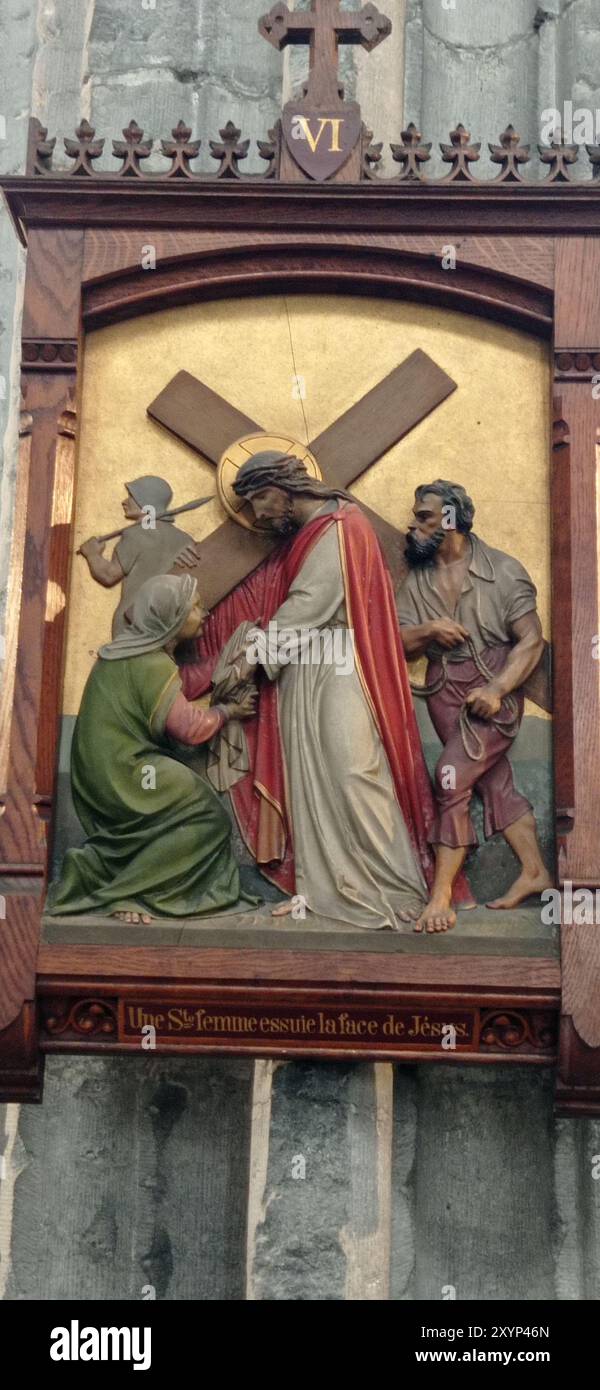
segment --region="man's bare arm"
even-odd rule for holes
[[[95,538],[91,538],[80,547],[81,554],[86,558],[92,577],[105,587],[109,588],[120,582],[124,576],[124,572],[115,553],[110,560],[103,555],[105,544]]]
[[[498,692],[503,696],[520,687],[537,666],[544,650],[544,642],[540,620],[537,612],[532,610],[510,626],[510,634],[515,642],[504,668],[494,679],[493,683]]]
[[[471,708],[473,713],[482,719],[491,719],[499,712],[503,698],[511,692],[519,688],[536,667],[542,655],[544,643],[539,617],[536,611],[532,611],[516,621],[509,629],[511,636],[516,640],[504,668],[493,680],[471,692],[466,698],[466,702]]]
[[[430,644],[435,641],[439,645],[447,649],[461,645],[468,635],[467,629],[460,624],[450,619],[440,619],[426,622],[422,624],[401,626],[400,631],[405,653],[408,660],[414,659],[423,655]]]

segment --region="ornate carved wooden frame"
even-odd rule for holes
[[[561,965],[540,957],[357,953],[39,945],[39,926],[55,780],[69,562],[74,503],[77,408],[85,333],[118,319],[197,299],[310,290],[416,298],[493,318],[554,341],[554,439],[552,459],[555,806],[559,881],[600,888],[600,691],[594,641],[600,629],[597,562],[599,521],[596,485],[600,408],[591,380],[600,368],[600,182],[568,183],[557,165],[548,183],[475,182],[464,172],[465,142],[455,141],[453,174],[445,183],[407,177],[379,182],[368,175],[377,151],[363,164],[360,183],[281,182],[275,177],[239,179],[235,158],[237,133],[217,149],[221,178],[187,178],[184,132],[168,151],[182,177],[140,176],[131,147],[122,153],[125,177],[90,177],[94,133],[79,141],[74,178],[52,174],[44,131],[33,121],[30,174],[1,181],[17,232],[28,248],[22,359],[25,394],[21,425],[21,480],[29,479],[24,545],[15,544],[13,603],[9,619],[16,655],[13,715],[9,725],[7,800],[0,824],[0,867],[7,910],[0,926],[0,1091],[5,1099],[39,1099],[43,1054],[56,1051],[137,1052],[141,1025],[172,1006],[186,1022],[169,1042],[158,1029],[158,1049],[301,1056],[558,1064],[557,1098],[561,1111],[600,1114],[600,950],[597,927],[564,926]],[[215,1037],[197,1021],[238,1010],[239,1017],[317,1019],[303,1036],[270,1031]],[[462,1021],[454,1051],[441,1046],[441,1024]],[[450,241],[458,248],[456,271],[441,270],[441,247]],[[154,245],[158,267],[150,274],[140,268],[140,247]],[[398,162],[418,158],[406,131]],[[343,1015],[365,1025],[363,1033],[340,1024]],[[325,1030],[324,1018],[337,1020],[335,1033]],[[513,147],[504,144],[504,172]]]

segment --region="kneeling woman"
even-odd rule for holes
[[[67,852],[59,881],[50,887],[47,909],[53,915],[99,912],[148,923],[152,916],[176,918],[210,914],[231,908],[239,901],[256,903],[240,892],[238,868],[231,851],[231,823],[224,807],[208,783],[177,758],[172,740],[192,746],[209,741],[230,718],[250,717],[254,709],[254,693],[237,702],[202,711],[185,699],[172,653],[177,643],[197,635],[205,615],[197,595],[197,581],[188,575],[155,577],[142,586],[134,602],[132,627],[101,649],[85,688],[73,740],[71,776],[74,805],[88,838],[84,847]]]

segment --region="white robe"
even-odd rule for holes
[[[389,763],[353,660],[352,635],[348,630],[337,526],[333,526],[315,543],[273,620],[279,635],[294,630],[301,659],[285,665],[280,646],[271,641],[263,666],[270,679],[278,681],[280,727],[285,762],[288,807],[292,824],[297,894],[303,897],[309,910],[339,922],[372,929],[397,928],[399,909],[421,908],[426,900],[426,886],[395,793]],[[311,629],[334,629],[333,656],[338,642],[339,663],[311,659]]]

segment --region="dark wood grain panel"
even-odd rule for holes
[[[53,796],[56,772],[58,727],[62,705],[62,687],[63,683],[74,505],[75,463],[77,418],[75,395],[70,392],[58,420],[53,488],[51,525],[49,543],[46,610],[44,620],[42,661],[43,677],[39,713],[35,781],[35,803],[41,816],[49,814]]]
[[[38,965],[40,984],[49,989],[69,981],[120,979],[124,982],[142,979],[231,982],[249,980],[277,983],[301,981],[319,988],[324,984],[396,985],[437,989],[443,997],[455,991],[498,990],[506,1002],[515,991],[525,991],[540,999],[560,990],[560,969],[557,960],[517,957],[436,956],[424,954],[393,956],[367,953],[293,952],[280,950],[208,949],[112,947],[75,946],[68,948],[41,944]]]
[[[559,1063],[556,1090],[556,1105],[558,1113],[571,1116],[600,1115],[600,1069],[598,1065],[598,1048],[588,1046],[578,1033],[569,1014],[563,1013],[560,1023]]]
[[[311,442],[311,447],[329,481],[342,488],[354,482],[373,461],[380,457],[451,394],[456,390],[456,383],[425,353],[418,348],[370,391]]]
[[[271,247],[269,254],[255,248],[238,248],[229,254],[211,253],[148,274],[140,269],[88,286],[84,299],[84,318],[87,329],[142,313],[155,312],[163,307],[209,299],[271,293],[304,292],[384,295],[427,302],[494,319],[549,337],[552,323],[552,305],[549,290],[485,270],[459,266],[449,275],[434,258],[419,258],[381,249],[332,246],[320,248],[317,256],[312,248]]]
[[[554,718],[553,739],[557,866],[559,881],[566,876],[565,837],[572,832],[575,812],[575,773],[573,732],[572,618],[573,614],[572,569],[571,469],[569,427],[564,417],[562,395],[554,397],[551,487],[551,511],[555,522],[552,533],[552,621],[554,634],[553,647],[553,702]]]
[[[5,617],[5,645],[2,681],[0,688],[0,802],[3,814],[6,795],[13,710],[21,599],[24,554],[27,520],[27,500],[29,481],[33,419],[26,407],[25,395],[22,391],[19,419],[19,444],[18,465],[13,514],[11,549],[11,566]]]
[[[554,252],[552,239],[540,237],[489,237],[458,236],[455,243],[459,265],[478,267],[551,290],[554,283]],[[85,234],[83,281],[88,284],[139,266],[146,241],[143,233],[126,229],[90,228]],[[256,234],[252,232],[234,232],[225,227],[222,232],[206,231],[189,232],[169,231],[154,232],[152,241],[159,267],[174,261],[182,262],[199,254],[256,246]],[[346,232],[334,230],[311,235],[310,244],[316,250],[327,245],[360,247],[401,252],[420,258],[431,258],[441,262],[444,238],[428,235],[380,234],[361,232]],[[277,232],[264,231],[261,236],[261,246],[307,246],[307,234],[290,231],[286,228]]]
[[[160,181],[39,178],[7,176],[0,180],[16,227],[24,237],[34,228],[91,227],[168,230],[176,226],[179,231],[223,227],[233,230],[323,229],[437,235],[446,240],[461,236],[571,236],[600,234],[600,186],[597,180],[565,184],[400,184],[395,185],[315,183],[293,185],[283,182],[239,185],[235,180],[200,184],[166,183]]]
[[[25,1001],[18,1013],[6,1029],[0,1031],[0,1104],[41,1101],[42,1097],[44,1059],[39,1049],[39,1039],[36,1001],[32,998]]]
[[[571,236],[557,236],[555,246],[555,271],[557,291],[556,295],[554,341],[556,351],[597,347],[600,342],[600,242],[595,238]],[[575,287],[582,292],[575,292]]]
[[[600,1087],[600,949],[598,943],[598,923],[565,925],[562,935],[562,964],[563,968],[562,1011],[565,1016],[570,1018],[579,1037],[586,1047],[594,1050],[596,1058],[590,1059],[596,1069],[596,1082]],[[573,1079],[573,1071],[570,1066],[569,1075]]]
[[[36,893],[5,894],[5,916],[0,925],[0,1033],[10,1025],[19,1013],[24,1000],[35,998],[35,964],[38,941],[40,901]]]
[[[43,680],[43,647],[45,627],[56,455],[59,421],[70,399],[71,376],[40,373],[31,378],[27,400],[33,421],[32,432],[27,534],[25,543],[12,727],[9,758],[6,812],[0,821],[0,874],[44,870],[46,854],[45,828],[37,809],[35,774]]]
[[[587,371],[579,380],[560,381],[556,388],[560,401],[561,430],[567,450],[562,450],[570,472],[559,487],[564,510],[554,516],[556,571],[559,578],[563,567],[571,613],[564,612],[555,638],[557,683],[564,677],[567,700],[570,688],[572,707],[572,768],[574,800],[572,828],[561,837],[560,881],[576,886],[600,887],[600,782],[598,778],[598,752],[600,745],[600,681],[596,646],[600,629],[598,556],[600,520],[597,489],[600,429],[600,403],[594,397]],[[559,1061],[561,1079],[572,1085],[589,1086],[593,1072],[600,1081],[600,936],[597,928],[565,920],[561,930],[563,969],[563,1012],[562,1049]],[[560,378],[564,349],[573,349],[575,356],[600,341],[600,241],[575,238],[558,240],[556,251],[555,373]],[[564,723],[558,733],[559,787],[569,749],[560,749],[566,737]],[[564,550],[570,548],[570,566]]]
[[[81,294],[80,290],[83,250],[83,235],[78,227],[58,229],[33,229],[28,237],[27,288],[23,312],[22,335],[24,339],[77,340],[79,335]]]
[[[6,809],[0,820],[0,882],[16,874],[45,874],[47,851],[47,823],[52,787],[50,779],[40,795],[36,781],[36,764],[41,743],[45,745],[45,767],[50,778],[55,758],[61,685],[59,665],[63,633],[59,623],[56,656],[44,665],[47,624],[59,596],[65,559],[53,575],[50,570],[57,510],[66,472],[61,459],[61,433],[74,389],[73,363],[68,353],[58,368],[54,359],[46,371],[37,358],[28,374],[26,404],[31,429],[26,532],[23,560],[13,706],[7,769]],[[39,1091],[30,1022],[35,994],[35,963],[39,934],[40,901],[35,894],[6,893],[6,919],[0,929],[0,1030],[4,1030],[4,1048],[0,1037],[0,1085],[5,1083],[5,1093],[18,1097],[20,1086]],[[83,232],[71,229],[57,233],[32,234],[28,260],[23,323],[25,335],[36,342],[73,342],[79,333]],[[19,1037],[26,1076],[16,1079],[15,1037]],[[5,1068],[11,1072],[14,1084],[9,1086]],[[49,589],[49,579],[57,585]]]
[[[567,629],[553,627],[556,652],[556,684],[560,683],[562,673],[572,688],[573,763],[575,786],[575,818],[573,828],[566,840],[564,876],[575,883],[600,883],[600,782],[597,775],[600,722],[600,692],[594,642],[599,630],[598,593],[598,521],[596,495],[597,461],[597,432],[600,427],[600,406],[585,383],[575,385],[561,383],[561,414],[568,428],[570,467],[570,481],[567,513],[556,515],[555,524],[560,533],[569,524],[571,563],[570,583],[571,595],[570,623]],[[557,544],[557,575],[567,540],[561,535]]]
[[[147,408],[148,415],[165,428],[171,431],[216,465],[225,449],[237,439],[260,430],[259,425],[187,371],[181,370]]]

